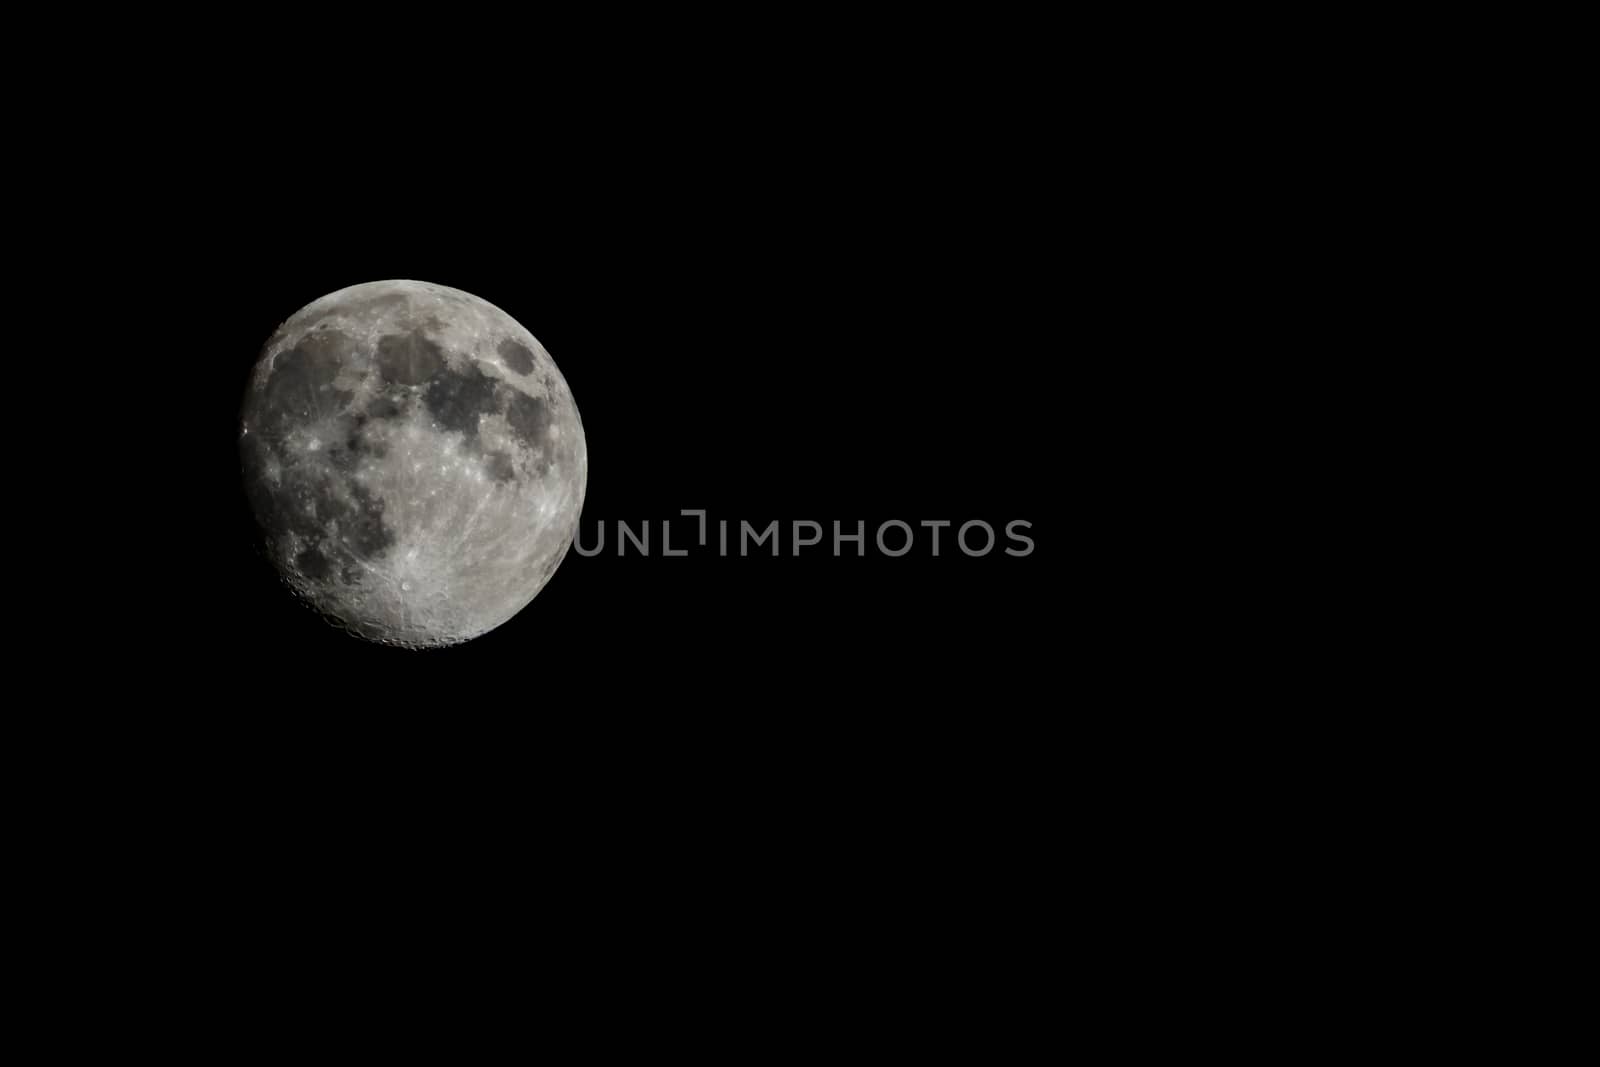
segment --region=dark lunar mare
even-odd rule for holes
[[[310,420],[339,412],[348,405],[353,394],[348,391],[335,389],[332,384],[354,343],[350,338],[336,331],[329,330],[310,333],[295,347],[278,355],[273,366],[273,371],[262,391],[260,431],[264,433],[282,432],[297,422]]]
[[[531,448],[543,448],[550,421],[548,403],[543,399],[507,390],[506,417],[513,431]]]
[[[539,474],[543,474],[549,467],[547,432],[552,418],[546,399],[529,396],[484,373],[475,362],[459,370],[447,369],[435,375],[428,383],[423,399],[430,413],[442,429],[463,433],[467,449],[482,451],[482,443],[478,435],[480,417],[503,412],[513,433],[541,458]],[[500,480],[509,480],[509,456],[503,465],[492,452],[490,473]]]
[[[497,350],[506,364],[519,374],[526,375],[532,372],[535,365],[534,356],[530,349],[511,338],[506,338],[499,343]]]
[[[395,537],[383,518],[383,501],[335,470],[293,461],[263,438],[251,435],[241,445],[247,492],[253,509],[269,542],[276,544],[295,534],[303,547],[294,562],[307,577],[319,578],[328,575],[328,556],[346,553],[360,559],[375,559],[394,543]],[[278,459],[280,472],[276,486],[267,479],[269,457]],[[330,532],[337,528],[338,544],[330,544]]]
[[[333,439],[321,450],[327,462],[346,474],[352,473],[364,458],[381,458],[387,453],[387,449],[382,442],[365,435],[364,431],[371,418],[365,413],[350,414],[336,419]]]
[[[334,557],[347,554],[360,559],[374,559],[395,542],[394,534],[383,522],[383,501],[346,476],[364,456],[381,454],[381,447],[361,433],[366,416],[347,414],[353,394],[331,385],[351,350],[352,340],[335,330],[315,330],[293,348],[276,356],[272,372],[257,395],[247,398],[241,452],[247,495],[267,540],[276,550],[293,534],[302,546],[293,561],[298,572],[317,581],[332,575]],[[338,433],[325,452],[298,455],[286,447],[287,436],[297,427],[319,420],[332,420]],[[347,566],[340,574],[345,581],[358,579],[360,572]],[[275,485],[268,473],[275,460],[279,473]],[[330,544],[330,530],[337,529],[339,545]]]
[[[479,416],[497,411],[495,380],[482,372],[474,362],[461,370],[449,370],[437,375],[429,383],[423,398],[428,410],[443,429],[464,433],[472,444],[476,443]]]
[[[405,385],[418,385],[431,379],[445,364],[441,347],[418,330],[407,334],[386,335],[378,340],[376,362],[383,379]]]
[[[486,467],[489,474],[496,481],[506,483],[513,481],[516,475],[514,463],[511,456],[506,452],[496,450],[486,453]]]

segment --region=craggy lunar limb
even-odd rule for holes
[[[554,573],[574,539],[586,488],[587,460],[582,422],[567,384],[542,344],[505,312],[466,292],[416,281],[381,281],[349,287],[316,300],[288,319],[265,345],[244,398],[240,442],[246,487],[273,561],[292,590],[338,625],[371,640],[410,647],[444,646],[470,640],[504,623],[529,603]]]

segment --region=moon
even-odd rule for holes
[[[245,488],[269,557],[289,589],[340,628],[372,641],[415,649],[465,643],[505,623],[535,599],[573,543],[587,484],[587,453],[582,421],[568,385],[545,348],[507,313],[473,294],[431,283],[392,279],[351,286],[311,302],[286,320],[266,343],[252,372],[242,405],[239,438]]]

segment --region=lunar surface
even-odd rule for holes
[[[445,646],[470,640],[508,621],[538,594],[565,556],[574,538],[586,488],[587,460],[582,422],[567,384],[543,346],[505,312],[467,292],[415,281],[382,281],[348,287],[316,300],[285,321],[268,341],[254,370],[242,406],[240,442],[246,489],[272,561],[290,588],[334,623],[366,639],[409,647]]]

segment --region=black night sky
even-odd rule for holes
[[[48,371],[38,383],[7,374],[8,413],[32,416],[10,458],[7,518],[30,544],[12,560],[32,589],[14,607],[11,761],[18,937],[44,946],[15,967],[48,1040],[199,1049],[207,1062],[270,1046],[338,1048],[314,1030],[346,1015],[367,1046],[437,1026],[451,1063],[502,1022],[517,1053],[548,1053],[552,1014],[592,1051],[637,1034],[651,1051],[912,1053],[917,1036],[959,1061],[1010,1062],[1078,1049],[1077,1018],[1105,1019],[1115,1042],[1260,1029],[1195,997],[1188,976],[1229,961],[1275,976],[1312,914],[1380,931],[1348,906],[1347,883],[1402,884],[1405,864],[1346,862],[1336,845],[1370,836],[1331,812],[1412,754],[1360,720],[1393,717],[1361,664],[1407,657],[1414,639],[1339,618],[1329,636],[1300,623],[1338,610],[1378,580],[1342,540],[1377,544],[1399,527],[1360,490],[1348,512],[1311,464],[1368,434],[1412,337],[1365,326],[1363,304],[1410,300],[1412,221],[1382,233],[1395,206],[1427,216],[1379,125],[1415,123],[1419,88],[1351,110],[1354,46],[1293,75],[1326,27],[1262,44],[1237,15],[1128,11],[1124,31],[1075,12],[846,11],[653,8],[363,8],[347,41],[327,5],[316,11],[68,11],[69,28],[17,26],[8,115],[7,312],[46,334],[10,354]],[[520,615],[464,645],[420,652],[370,644],[332,628],[292,596],[259,550],[238,448],[245,383],[271,334],[311,300],[387,278],[439,283],[488,300],[529,330],[553,356],[581,414],[589,465],[579,544]],[[552,18],[593,11],[603,25],[569,35]],[[1326,468],[1352,487],[1368,473],[1340,458]],[[1329,869],[1335,900],[1303,894]],[[834,553],[834,524],[866,541]],[[1337,712],[1303,716],[1302,690]],[[1327,558],[1305,538],[1332,523]],[[746,527],[778,538],[740,551]],[[1455,795],[1412,776],[1416,796]]]
[[[116,688],[173,709],[156,732],[182,746],[203,735],[245,760],[392,751],[408,766],[431,750],[504,768],[533,754],[558,768],[709,760],[757,770],[839,756],[938,767],[950,756],[1027,759],[1064,686],[1067,511],[1077,490],[1074,457],[1110,447],[1082,430],[1099,405],[1090,373],[1102,358],[1104,280],[1073,242],[1093,204],[1066,196],[1048,129],[1037,115],[929,108],[897,118],[878,111],[822,124],[797,100],[755,122],[713,115],[690,126],[644,109],[611,126],[524,127],[498,155],[359,152],[337,138],[197,137],[193,124],[162,127],[141,178],[87,203],[99,276],[125,279],[105,297],[146,329],[152,371],[137,455],[112,489],[149,579],[112,606]],[[241,485],[236,423],[247,375],[274,328],[306,303],[350,284],[396,277],[465,289],[505,309],[546,345],[571,388],[585,425],[590,471],[580,538],[606,547],[592,559],[571,552],[537,599],[510,623],[460,647],[419,653],[367,644],[330,628],[289,595],[260,556]],[[716,534],[720,523],[780,526],[780,554],[719,555]],[[678,559],[659,552],[663,521],[672,520],[675,548],[696,530],[682,509],[706,510],[713,542]],[[912,550],[896,559],[879,552],[873,534],[892,519],[913,527]],[[995,548],[975,558],[958,550],[956,529],[977,519],[995,530]],[[617,523],[650,527],[653,553],[617,555]],[[866,530],[865,554],[832,554],[833,523]],[[467,115],[439,115],[463,144],[490,132]],[[820,523],[824,540],[793,555],[793,522]],[[1031,555],[1008,556],[1012,522],[1025,522]],[[935,558],[926,522],[946,523]]]
[[[102,342],[74,367],[117,361],[106,398],[118,417],[87,427],[97,515],[83,532],[107,541],[73,560],[102,592],[81,614],[100,651],[53,680],[87,709],[56,720],[73,736],[54,752],[104,788],[82,791],[80,831],[63,846],[105,859],[93,885],[149,884],[172,907],[247,933],[256,953],[327,928],[396,953],[416,923],[382,920],[384,896],[451,881],[473,899],[447,905],[465,937],[515,939],[595,907],[608,916],[582,936],[668,943],[704,923],[740,925],[775,907],[790,944],[859,941],[855,921],[915,968],[960,948],[947,939],[1022,937],[1014,901],[1039,891],[1060,835],[1049,825],[1087,748],[1062,746],[1062,733],[1093,729],[1066,713],[1082,651],[1066,619],[1096,560],[1067,560],[1085,472],[1124,446],[1096,379],[1116,345],[1115,267],[1084,234],[1115,220],[1073,174],[1075,131],[1053,111],[1048,64],[1000,63],[993,83],[930,55],[916,81],[889,73],[847,90],[804,64],[769,77],[753,51],[727,77],[626,85],[599,71],[564,82],[522,63],[445,91],[378,64],[334,85],[306,51],[252,97],[232,93],[219,51],[204,69],[163,67],[53,129],[60,169],[49,270]],[[459,647],[420,652],[369,644],[333,629],[288,593],[262,555],[242,484],[238,421],[248,374],[278,324],[325,293],[383,278],[430,281],[483,297],[525,325],[555,359],[581,412],[589,461],[580,543],[605,545],[593,558],[571,552],[536,599],[509,623]],[[777,523],[779,549],[737,550],[741,529]],[[895,521],[911,528],[910,551],[887,555],[875,535]],[[619,553],[619,524],[648,533],[652,551]],[[795,522],[820,525],[822,542],[795,550]],[[833,553],[834,523],[866,540]],[[955,905],[981,881],[1001,895]],[[980,920],[957,932],[936,910]]]
[[[565,719],[581,704],[758,708],[799,699],[826,708],[878,701],[905,708],[962,694],[986,706],[1036,698],[1012,685],[1039,676],[1058,652],[1050,625],[1062,593],[1046,576],[1060,552],[1055,512],[1072,485],[1063,464],[1075,403],[1059,384],[1073,357],[1060,317],[1065,295],[1039,175],[992,165],[980,176],[938,157],[851,156],[852,167],[800,161],[767,145],[734,159],[708,155],[695,173],[619,168],[479,187],[421,181],[396,189],[296,188],[296,195],[264,200],[255,185],[213,205],[217,215],[178,214],[169,233],[195,262],[176,289],[191,306],[170,360],[189,439],[168,477],[208,530],[179,585],[208,624],[183,636],[183,653],[311,705],[384,695],[425,716],[456,705],[466,714]],[[329,628],[289,596],[250,549],[254,531],[238,490],[235,423],[246,374],[275,325],[309,301],[348,284],[385,278],[432,280],[485,297],[528,326],[558,361],[583,415],[591,465],[581,538],[606,549],[591,559],[572,553],[540,596],[512,622],[462,647],[419,654],[366,645]],[[761,529],[778,520],[781,554],[718,555],[718,522]],[[712,543],[678,559],[661,555],[662,521],[673,520],[677,547],[698,531],[681,509],[705,509]],[[891,559],[874,544],[880,523],[898,518],[916,531],[910,553]],[[960,552],[955,530],[972,519],[994,527],[997,546],[981,558]],[[652,555],[618,555],[616,522],[651,526]],[[833,522],[848,533],[865,524],[866,556],[832,554]],[[824,542],[793,555],[793,521],[821,523]],[[1006,525],[1026,521],[1033,554],[1010,558]],[[926,521],[947,521],[936,558]]]

